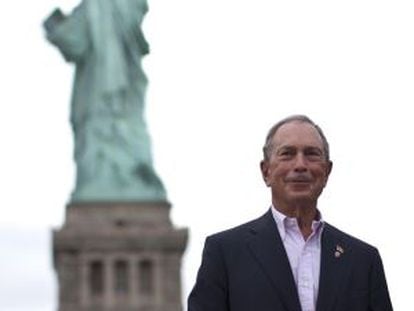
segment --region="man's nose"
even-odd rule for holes
[[[307,166],[307,161],[303,153],[298,153],[295,158],[294,166],[294,170],[300,172],[306,171],[308,169]]]

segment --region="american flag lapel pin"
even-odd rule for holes
[[[342,246],[338,245],[336,247],[335,253],[335,257],[338,258],[345,252]]]

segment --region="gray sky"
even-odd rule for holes
[[[166,186],[173,206],[172,217],[177,227],[189,227],[191,235],[183,266],[183,296],[190,291],[199,265],[204,238],[209,234],[247,221],[264,213],[269,206],[270,196],[261,179],[258,165],[266,131],[278,119],[293,113],[306,113],[321,125],[330,141],[334,166],[330,182],[321,199],[319,206],[326,221],[380,248],[383,259],[395,310],[407,310],[412,306],[409,282],[414,276],[412,265],[414,255],[409,238],[412,214],[412,176],[414,172],[411,107],[414,101],[414,4],[410,1],[348,1],[339,3],[330,1],[218,0],[149,0],[150,10],[143,26],[152,51],[144,63],[150,82],[147,99],[147,118],[151,133],[156,167]],[[51,263],[50,231],[62,225],[65,205],[71,191],[74,175],[72,157],[72,135],[68,120],[73,71],[54,48],[44,40],[41,22],[56,5],[69,12],[78,1],[61,0],[23,1],[2,2],[0,12],[0,35],[2,39],[1,70],[0,140],[2,144],[0,167],[2,214],[0,218],[0,247],[2,254],[0,293],[0,311],[54,311],[56,285]]]

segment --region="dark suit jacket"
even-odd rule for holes
[[[288,259],[275,222],[270,210],[265,215],[251,222],[211,236],[206,239],[202,260],[195,285],[188,299],[188,311],[300,311],[301,309],[296,287]],[[325,222],[322,238],[320,282],[316,311],[392,311],[392,308],[380,255],[375,248],[338,230]],[[337,246],[343,249],[343,253],[336,257]]]

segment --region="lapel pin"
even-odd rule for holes
[[[342,248],[339,244],[338,246],[337,244],[335,252],[335,257],[338,258],[344,253],[344,251],[343,246]]]

